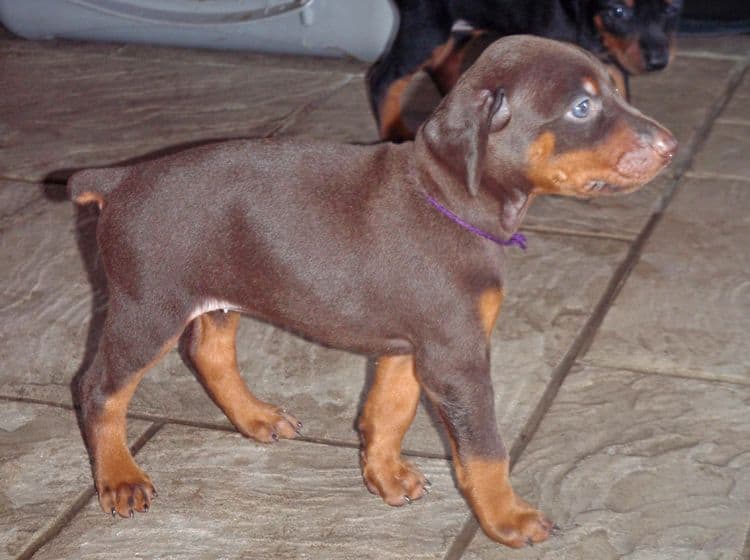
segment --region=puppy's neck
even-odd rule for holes
[[[422,160],[415,171],[416,182],[423,191],[465,221],[500,238],[507,239],[518,231],[534,196],[521,188],[504,188],[484,182],[475,196],[468,191],[465,182],[449,169],[445,169],[432,159]]]

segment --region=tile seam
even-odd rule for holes
[[[673,176],[672,184],[666,188],[659,207],[653,212],[638,236],[634,239],[626,256],[612,275],[608,284],[589,318],[579,332],[562,360],[555,368],[545,390],[509,453],[509,461],[511,470],[535,434],[569,372],[578,359],[585,356],[612,304],[616,299],[639,260],[645,246],[676,193],[677,187],[683,177],[690,169],[696,155],[704,145],[707,137],[718,117],[741,82],[750,65],[750,57],[746,57],[737,62],[729,72],[729,77],[722,92],[709,107],[702,122],[689,142],[687,150],[687,156],[677,163]],[[475,537],[479,527],[475,517],[471,514],[443,556],[443,560],[457,560],[461,559]]]
[[[684,373],[680,373],[680,371],[671,371],[664,369],[646,369],[625,365],[621,365],[593,359],[580,359],[578,363],[585,366],[616,371],[623,371],[631,373],[653,376],[658,376],[720,384],[725,385],[733,385],[739,387],[745,387],[750,386],[750,380],[745,381],[733,378],[711,376],[708,372],[704,376],[701,371],[692,372],[688,370]]]
[[[717,123],[722,124],[735,126],[742,127],[750,127],[750,120],[745,119],[736,117],[717,117]]]
[[[750,176],[735,175],[704,172],[689,171],[685,174],[685,178],[690,179],[708,180],[717,181],[729,181],[750,182]]]
[[[134,412],[127,415],[129,420],[139,420],[165,426],[181,426],[211,431],[240,434],[233,426],[217,422],[198,421]],[[359,449],[359,443],[355,442],[314,436],[302,436],[289,441],[301,443],[353,449]],[[0,394],[0,401],[21,403],[52,407],[71,411],[75,410],[74,405],[39,399]],[[401,454],[411,457],[429,459],[450,460],[449,456],[444,453],[439,453],[407,449],[403,449]]]
[[[531,232],[543,235],[555,235],[573,237],[579,237],[592,239],[618,241],[619,242],[631,243],[637,234],[630,236],[623,234],[571,229],[529,225],[522,228],[523,231]]]
[[[743,550],[737,560],[747,560],[750,556],[750,522],[748,522],[748,527],[744,544]]]
[[[60,533],[83,509],[86,505],[96,494],[95,488],[92,485],[79,493],[76,499],[62,512],[56,516],[40,534],[28,544],[20,554],[16,556],[15,560],[26,560],[31,558],[43,547],[53,541]],[[164,427],[164,423],[156,422],[147,427],[130,447],[131,452],[134,456]]]
[[[741,55],[722,53],[700,50],[679,50],[679,38],[678,36],[678,57],[711,60],[720,60],[737,62],[745,59],[745,55]]]
[[[262,137],[267,138],[274,138],[281,134],[292,126],[302,117],[317,109],[323,102],[340,91],[345,87],[352,82],[353,78],[349,76],[345,76],[340,81],[314,98],[290,111],[287,115],[282,118],[277,126],[273,128]]]

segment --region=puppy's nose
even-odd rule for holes
[[[649,145],[664,159],[671,159],[674,155],[678,146],[678,142],[668,130],[662,128],[658,128],[651,133],[648,141]]]
[[[648,71],[653,71],[660,70],[666,67],[669,60],[668,52],[658,49],[656,50],[648,50],[645,57],[646,67]]]

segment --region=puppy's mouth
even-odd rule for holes
[[[636,190],[640,188],[641,184],[628,185],[626,186],[614,184],[600,179],[594,179],[588,181],[584,186],[584,190],[587,194],[592,195],[621,194],[625,194]]]
[[[584,188],[587,192],[594,193],[609,193],[617,190],[617,187],[603,180],[595,179],[587,182]]]

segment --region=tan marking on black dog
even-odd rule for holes
[[[633,35],[623,36],[617,35],[609,31],[603,23],[601,16],[598,15],[593,18],[602,41],[607,50],[624,69],[631,74],[640,74],[646,71],[645,61],[639,43],[639,38]]]
[[[398,141],[407,140],[413,137],[413,131],[411,131],[403,120],[402,115],[402,101],[409,84],[413,78],[413,73],[393,82],[388,89],[382,101],[380,113],[380,134],[382,138],[387,138],[393,141]]]

